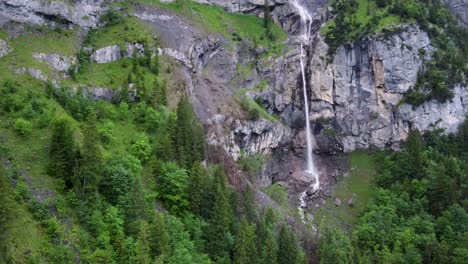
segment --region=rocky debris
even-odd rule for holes
[[[0,3],[0,16],[12,21],[35,25],[47,25],[54,26],[58,24],[72,25],[76,25],[87,28],[93,28],[98,26],[100,17],[106,9],[104,8],[105,0],[78,0],[74,1],[52,0],[48,1],[40,0],[2,0]]]
[[[353,207],[354,205],[354,201],[353,197],[352,197],[348,199],[347,204],[348,206]]]
[[[334,200],[334,204],[338,207],[341,206],[342,202],[340,198],[336,197]]]
[[[63,56],[56,54],[34,53],[33,58],[44,62],[54,69],[61,72],[65,72],[69,70],[76,62],[76,58]]]
[[[468,26],[468,0],[442,0],[442,1],[452,12],[455,16],[459,18],[460,22],[466,27]]]
[[[24,74],[28,74],[32,77],[39,80],[43,81],[47,81],[48,80],[47,76],[44,75],[41,70],[33,68],[30,68],[22,67],[15,70],[16,75],[17,74],[24,75]]]
[[[8,54],[11,50],[8,45],[5,40],[0,39],[0,58]]]
[[[90,58],[97,63],[107,63],[122,59],[123,58],[141,57],[144,53],[144,45],[139,43],[126,43],[126,49],[124,50],[118,45],[107,46],[99,49],[93,52]]]

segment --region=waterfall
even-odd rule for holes
[[[314,177],[313,190],[317,190],[320,186],[318,174],[316,171],[313,160],[312,149],[312,135],[310,126],[309,111],[308,99],[307,92],[307,85],[305,73],[304,57],[306,56],[304,53],[304,42],[307,46],[309,44],[311,31],[312,17],[306,8],[301,5],[297,0],[293,0],[292,4],[298,12],[301,19],[301,43],[299,47],[300,49],[300,61],[302,77],[302,81],[304,101],[304,108],[306,119],[305,121],[306,125],[306,144],[307,142],[306,151],[306,168],[305,172],[310,175]],[[300,199],[302,203],[304,199]]]
[[[300,38],[301,44],[299,45],[300,51],[300,62],[302,77],[302,81],[304,101],[304,105],[306,128],[306,139],[307,143],[306,150],[306,168],[305,173],[310,176],[314,178],[314,183],[306,190],[300,194],[299,199],[299,211],[303,222],[305,222],[305,216],[304,209],[307,205],[305,198],[306,199],[308,189],[311,188],[315,191],[320,188],[319,176],[315,169],[312,152],[313,148],[312,143],[312,135],[310,125],[309,112],[309,108],[307,92],[307,85],[305,71],[304,58],[307,54],[304,54],[304,44],[307,45],[309,44],[310,40],[312,17],[306,8],[301,5],[297,0],[292,0],[292,4],[297,11],[301,19],[301,33]]]

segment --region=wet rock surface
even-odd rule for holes
[[[77,0],[72,2],[68,1],[50,0],[52,1],[34,0],[0,0],[0,21],[12,20],[12,21],[34,25],[45,25],[54,26],[59,24],[62,25],[77,25],[86,28],[93,28],[99,26],[99,19],[106,9],[104,0]]]

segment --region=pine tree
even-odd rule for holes
[[[266,264],[275,264],[277,263],[278,253],[278,248],[276,240],[274,233],[274,231],[267,229],[266,232],[266,236],[262,244],[261,252],[260,253],[261,259],[261,263]]]
[[[155,106],[167,106],[167,99],[166,82],[163,80],[159,80],[159,78],[156,78],[154,82],[154,94],[153,98],[154,102],[153,102]]]
[[[243,218],[239,227],[236,238],[237,238],[234,248],[234,264],[244,264],[257,263],[257,252],[255,242],[256,238],[255,236],[254,227],[248,224],[247,219]]]
[[[300,261],[299,256],[299,251],[295,237],[291,230],[284,224],[283,224],[280,231],[278,240],[279,252],[277,260],[278,264],[295,264]]]
[[[230,227],[232,216],[232,211],[229,202],[229,195],[227,189],[225,176],[221,168],[217,168],[214,175],[213,194],[213,205],[209,217],[209,228],[207,231],[207,251],[212,258],[215,259],[223,258],[227,257],[230,247],[230,243],[228,239],[230,236]]]
[[[331,227],[324,227],[322,233],[319,243],[319,247],[318,251],[320,259],[320,263],[330,264],[339,263],[352,263],[353,257],[353,249],[349,237],[347,236],[339,230],[332,229]]]
[[[166,221],[164,214],[156,212],[153,216],[152,223],[151,221],[150,228],[151,232],[150,243],[151,252],[152,256],[159,256],[159,259],[164,259],[171,255],[170,238],[167,228]]]
[[[150,230],[149,225],[146,221],[142,221],[140,224],[139,232],[137,237],[136,244],[136,262],[134,263],[143,264],[147,264],[151,263],[150,248],[150,238],[151,234]]]
[[[444,164],[438,164],[436,171],[431,175],[430,180],[428,195],[430,210],[432,214],[437,216],[450,205],[454,202],[456,194],[455,189],[456,189],[455,185],[454,180],[447,176],[446,169]]]
[[[75,162],[75,145],[73,136],[73,132],[71,126],[70,121],[64,118],[56,120],[53,126],[53,129],[49,154],[51,159],[49,170],[50,174],[58,178],[63,179],[67,188],[73,188],[73,173]]]
[[[83,132],[83,144],[77,170],[76,169],[77,175],[75,178],[76,182],[74,186],[77,190],[77,193],[85,197],[95,195],[97,190],[97,183],[102,167],[102,155],[99,148],[99,139],[96,124],[97,122],[95,113],[88,114],[86,125]],[[87,198],[93,198],[92,196]]]
[[[412,176],[418,179],[422,178],[424,170],[423,163],[424,159],[423,158],[424,145],[422,137],[419,131],[417,130],[410,132],[406,144],[406,148],[409,155]]]
[[[242,201],[243,207],[243,211],[245,216],[249,222],[250,223],[254,223],[257,219],[257,217],[255,205],[255,196],[254,192],[250,186],[246,186],[246,188],[243,194]]]
[[[179,165],[184,168],[190,168],[193,163],[202,160],[204,156],[204,146],[203,129],[196,118],[191,105],[187,97],[183,96],[179,102],[177,110],[176,133],[176,148]]]
[[[190,202],[190,208],[191,212],[197,215],[201,216],[203,208],[207,198],[206,193],[206,187],[208,184],[208,176],[206,171],[200,163],[195,163],[192,167],[190,174],[188,190]]]

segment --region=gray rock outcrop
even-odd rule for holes
[[[217,129],[212,131],[209,137],[208,143],[212,145],[221,145],[228,154],[235,160],[239,159],[241,155],[241,149],[246,155],[263,154],[271,154],[276,150],[283,147],[289,148],[289,143],[292,137],[290,128],[283,126],[281,123],[268,121],[263,119],[255,120],[241,120],[223,116],[224,115],[215,115],[209,122]],[[228,130],[224,131],[227,126]]]
[[[40,0],[0,0],[0,17],[6,18],[13,21],[35,25],[49,25],[53,26],[59,24],[72,24],[87,28],[93,28],[98,26],[100,15],[105,11],[104,7],[105,0],[77,0],[72,2],[60,0],[52,0],[48,1]]]
[[[127,43],[124,51],[120,46],[116,45],[108,46],[98,49],[92,53],[91,58],[94,62],[102,64],[112,62],[123,58],[138,57],[142,56],[144,52],[144,45],[139,43]]]
[[[46,63],[51,67],[56,70],[61,72],[65,72],[69,70],[76,62],[76,58],[72,57],[61,56],[57,54],[33,53],[33,58]]]
[[[0,40],[0,58],[8,54],[11,50],[8,45],[7,42],[1,39]]]
[[[440,128],[453,133],[464,120],[468,110],[466,101],[467,87],[462,85],[454,89],[454,98],[448,102],[442,103],[432,100],[416,108],[402,103],[403,95],[416,84],[418,73],[430,59],[435,50],[431,45],[428,35],[415,25],[407,25],[398,33],[390,36],[382,35],[342,46],[336,52],[331,61],[327,60],[328,47],[319,34],[309,48],[307,71],[310,96],[311,120],[315,125],[316,151],[330,153],[345,152],[372,147],[382,148],[389,147],[397,149],[406,138],[411,128],[426,131]],[[288,125],[301,129],[304,121],[303,102],[299,79],[300,73],[298,51],[292,50],[274,63],[280,66],[272,70],[276,85],[270,86],[264,92],[257,94],[267,101],[271,111],[279,113]],[[299,131],[292,142],[292,147],[298,154],[302,153],[303,133]]]

